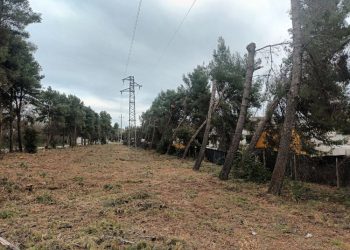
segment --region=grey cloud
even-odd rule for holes
[[[139,113],[146,110],[160,91],[179,86],[182,82],[182,75],[189,72],[197,65],[210,60],[219,36],[223,36],[232,51],[244,53],[246,44],[253,41],[262,46],[269,43],[274,43],[288,38],[287,29],[290,25],[288,13],[289,1],[285,0],[242,1],[234,0],[199,0],[193,9],[181,30],[160,61],[159,57],[190,4],[185,8],[177,8],[169,3],[176,0],[144,0],[129,69],[129,73],[135,75],[136,80],[144,86],[137,94],[137,109]],[[39,47],[36,55],[46,77],[43,81],[44,86],[50,85],[54,88],[75,94],[82,99],[90,100],[91,106],[99,111],[105,109],[112,114],[115,121],[119,120],[119,113],[127,114],[127,105],[126,96],[122,97],[119,91],[124,87],[121,81],[123,77],[138,1],[112,0],[73,1],[69,0],[31,0],[34,10],[42,13],[43,23],[30,26],[31,40]],[[51,9],[56,6],[63,9]],[[100,104],[105,100],[105,105]]]

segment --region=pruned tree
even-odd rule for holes
[[[212,83],[211,99],[210,100],[207,118],[206,119],[206,126],[204,134],[203,139],[200,150],[193,168],[193,170],[197,171],[201,168],[200,167],[205,155],[205,150],[208,143],[210,128],[211,128],[211,124],[212,114],[214,109],[215,103],[216,88],[216,84],[215,79]]]
[[[233,164],[234,158],[239,146],[248,110],[250,99],[252,85],[254,69],[255,65],[255,53],[256,47],[255,43],[252,43],[247,46],[248,53],[247,64],[246,76],[245,80],[243,96],[241,106],[239,117],[234,134],[233,133],[231,144],[227,154],[225,160],[224,164],[219,176],[220,180],[227,180],[229,176],[230,171]]]
[[[281,133],[281,137],[279,146],[278,153],[272,177],[268,192],[276,195],[280,195],[282,187],[289,155],[292,132],[295,124],[295,115],[298,95],[300,82],[301,78],[302,58],[302,35],[300,15],[301,9],[301,4],[300,0],[291,0],[291,7],[293,41],[292,68],[292,78],[290,88],[287,97],[287,101],[284,120],[283,128]]]

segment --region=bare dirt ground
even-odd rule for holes
[[[45,151],[35,155],[19,154],[7,155],[0,163],[0,236],[19,245],[21,249],[350,249],[350,197],[349,190],[338,191],[334,188],[316,185],[307,184],[308,195],[306,200],[301,193],[292,195],[288,187],[282,197],[274,197],[266,194],[266,185],[258,185],[235,180],[223,182],[216,177],[220,167],[206,163],[200,172],[191,171],[192,161],[182,161],[174,157],[159,155],[153,152],[141,150],[132,150],[120,145],[107,145]],[[300,198],[298,202],[292,198]]]

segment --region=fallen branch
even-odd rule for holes
[[[20,250],[19,248],[5,239],[1,237],[0,238],[0,244],[1,244],[7,248],[14,250]]]
[[[134,244],[136,243],[122,238],[120,237],[117,239],[119,240],[121,244]]]

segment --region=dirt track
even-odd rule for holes
[[[288,194],[282,197],[275,197],[265,194],[266,186],[234,181],[222,182],[216,177],[219,167],[206,163],[200,173],[191,171],[193,161],[182,161],[173,157],[161,156],[153,152],[140,150],[136,151],[120,145],[108,145],[46,151],[33,155],[20,154],[8,155],[0,163],[0,236],[19,245],[23,249],[107,249],[150,247],[154,246],[158,249],[350,249],[350,198],[331,188],[312,185],[308,185],[319,194],[318,198],[297,203],[290,198]],[[312,234],[311,238],[306,238],[306,234]],[[329,199],[330,194],[337,196]]]

